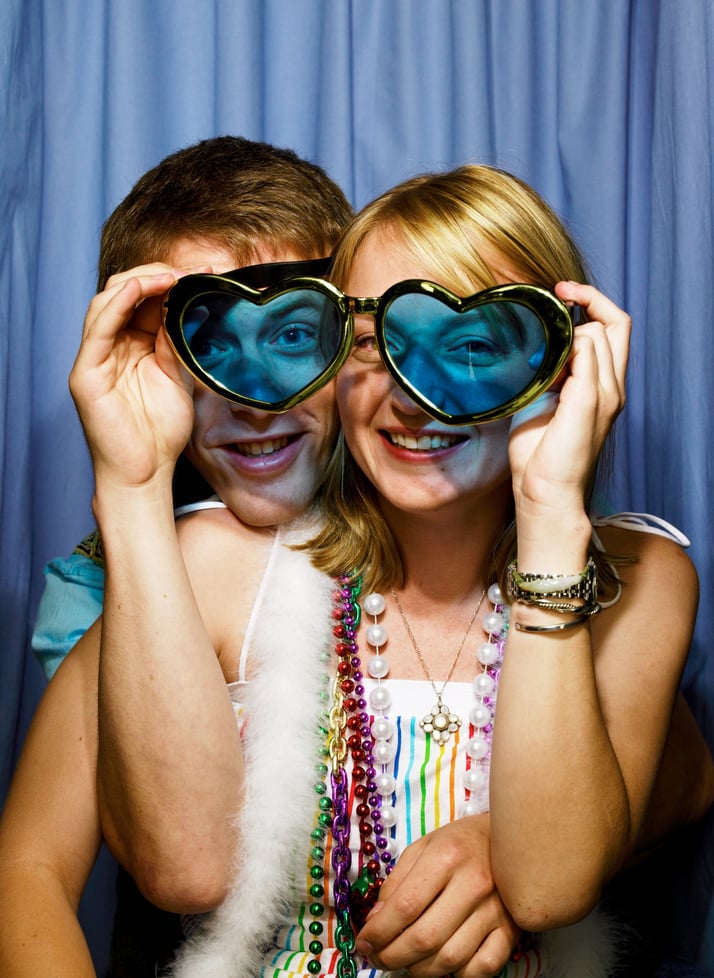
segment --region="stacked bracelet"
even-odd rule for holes
[[[507,569],[507,592],[511,600],[558,613],[576,615],[573,620],[554,625],[544,626],[530,626],[514,623],[516,630],[531,632],[551,632],[562,631],[582,624],[601,610],[597,597],[597,574],[593,559],[589,558],[585,568],[578,573],[558,575],[545,575],[519,572],[514,562]]]
[[[594,560],[590,557],[584,569],[576,573],[560,575],[547,575],[519,572],[515,563],[510,564],[507,570],[507,585],[508,595],[516,599],[538,597],[547,598],[578,598],[589,602],[596,601],[597,578]]]
[[[514,627],[517,631],[536,633],[561,632],[583,624],[589,620],[589,618],[598,613],[602,609],[598,603],[578,606],[570,606],[569,613],[576,615],[573,619],[556,624],[543,626],[527,625],[521,623],[517,621],[514,622]],[[534,602],[523,602],[540,607],[545,607]]]

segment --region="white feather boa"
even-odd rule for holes
[[[327,667],[320,653],[333,647],[331,597],[335,582],[314,569],[304,554],[276,543],[267,573],[269,584],[260,607],[250,652],[255,677],[246,687],[247,722],[243,737],[246,768],[243,810],[237,823],[237,852],[234,887],[225,902],[202,923],[197,934],[185,943],[170,974],[175,978],[248,978],[258,973],[264,945],[285,916],[292,893],[292,869],[296,852],[305,859],[302,849],[314,825],[316,799],[317,723]]]
[[[167,978],[254,978],[259,974],[264,947],[287,914],[292,896],[295,854],[304,863],[303,845],[309,838],[315,816],[315,766],[318,745],[316,726],[326,667],[320,652],[332,650],[331,594],[335,583],[314,569],[304,553],[291,550],[277,541],[266,574],[265,593],[260,596],[254,617],[256,625],[250,649],[254,677],[246,687],[247,724],[243,737],[246,766],[244,807],[236,822],[237,850],[233,889],[222,906],[206,917],[181,950]],[[547,978],[608,978],[617,956],[614,928],[603,915],[596,911],[577,924],[541,935],[537,954]],[[514,963],[500,974],[505,978],[525,973]],[[282,544],[297,539],[284,533]]]
[[[597,908],[576,924],[542,933],[539,939],[540,954],[546,978],[608,978],[614,971],[626,939],[624,928],[617,924]]]

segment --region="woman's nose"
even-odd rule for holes
[[[401,388],[392,379],[390,396],[393,408],[403,414],[415,415],[425,413],[421,407]]]
[[[399,355],[393,355],[394,364],[399,374],[403,379],[423,396],[431,399],[430,385],[433,381],[433,365],[431,361],[429,351],[424,350],[418,342],[401,344]],[[393,396],[401,411],[411,414],[424,413],[422,408],[395,382]]]

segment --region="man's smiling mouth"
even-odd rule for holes
[[[239,454],[248,457],[271,455],[284,448],[293,440],[299,436],[284,436],[280,437],[258,441],[235,443],[231,447]]]

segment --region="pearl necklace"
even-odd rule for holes
[[[465,798],[460,815],[474,814],[488,810],[488,780],[491,740],[498,685],[508,625],[508,614],[499,585],[494,583],[486,591],[493,609],[485,616],[482,627],[488,638],[475,649],[478,671],[473,681],[475,702],[469,713],[469,720],[474,730],[465,748],[469,760],[464,779]],[[374,619],[366,631],[366,641],[374,650],[367,663],[367,673],[378,682],[368,700],[376,715],[372,727],[374,742],[373,754],[375,761],[382,763],[382,771],[376,780],[390,796],[396,788],[396,782],[387,769],[394,757],[395,749],[391,741],[395,729],[394,724],[386,715],[391,705],[391,696],[383,682],[389,672],[389,663],[382,651],[389,637],[386,628],[376,621],[386,608],[385,598],[376,592],[366,596],[363,602],[364,611]],[[437,694],[437,703],[419,725],[441,747],[461,725],[461,718],[451,713],[440,699],[449,680],[483,599],[482,594],[440,694],[426,669],[427,676]],[[414,642],[409,625],[405,622],[410,639]]]

